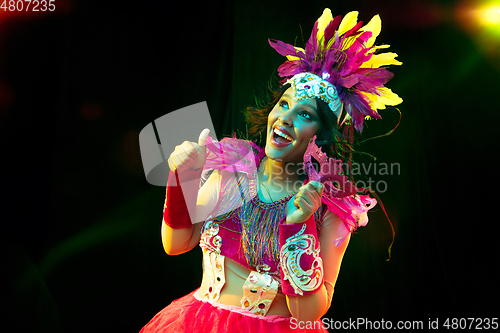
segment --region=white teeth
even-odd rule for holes
[[[288,135],[280,131],[279,129],[275,128],[274,127],[274,132],[278,135],[284,138],[289,141],[290,141],[294,140]]]

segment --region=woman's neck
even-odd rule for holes
[[[288,163],[271,159],[265,156],[259,166],[258,171],[259,191],[260,197],[265,199],[267,201],[275,201],[283,197],[298,191],[298,189],[302,184],[305,178],[305,172],[303,171],[301,163]]]

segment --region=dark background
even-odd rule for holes
[[[301,28],[306,42],[314,22],[328,6],[336,17],[358,9],[365,24],[377,13],[381,14],[383,28],[376,44],[389,44],[404,66],[391,66],[396,77],[387,85],[403,98],[401,124],[392,135],[365,143],[360,149],[377,156],[376,163],[398,163],[401,171],[391,175],[369,175],[388,186],[380,195],[397,232],[390,261],[386,261],[392,237],[390,226],[381,208],[370,214],[370,223],[353,237],[346,254],[327,319],[420,320],[427,326],[430,317],[443,323],[447,317],[498,317],[497,196],[497,130],[500,36],[491,37],[465,14],[467,6],[479,6],[484,2],[434,1],[278,1],[249,2],[85,1],[55,0],[55,12],[7,13],[0,9],[0,80],[1,204],[2,295],[4,325],[18,332],[136,332],[166,305],[196,288],[201,281],[201,250],[172,258],[163,252],[160,236],[161,216],[165,189],[147,184],[143,171],[137,135],[142,128],[161,115],[198,102],[207,101],[219,139],[237,129],[245,130],[240,111],[252,103],[255,95],[261,94],[283,58],[268,45],[268,37],[303,46]],[[386,133],[400,120],[395,108],[381,111],[384,120],[368,122],[363,139]]]

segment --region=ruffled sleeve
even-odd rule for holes
[[[210,176],[215,169],[220,177],[220,195],[216,208],[211,214],[215,216],[223,215],[233,211],[242,205],[246,201],[250,200],[257,194],[255,185],[257,168],[262,158],[265,154],[265,151],[252,142],[234,138],[236,137],[225,138],[218,142],[209,137],[207,139],[207,155],[202,177],[202,184],[210,178]]]
[[[220,142],[215,141],[210,137],[208,137],[206,146],[208,150],[206,161],[204,169],[208,170],[215,169],[221,169],[233,172],[242,172],[253,178],[257,170],[257,166],[264,155],[265,151],[252,142],[234,138],[234,137],[222,139]]]

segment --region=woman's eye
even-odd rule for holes
[[[305,112],[300,112],[299,115],[304,118],[310,120],[312,119],[311,114],[307,112],[303,111]]]
[[[281,101],[280,103],[280,107],[288,109],[289,107],[289,106],[288,102],[285,101]]]

